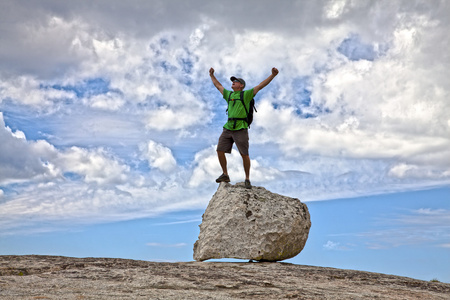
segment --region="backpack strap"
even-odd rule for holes
[[[227,103],[227,106],[228,104],[226,111],[227,115],[228,113],[229,108],[228,110],[230,100],[231,98],[231,96],[233,92],[230,92],[230,93],[227,100],[226,99]],[[234,101],[233,104],[234,106]]]
[[[247,117],[249,113],[249,112],[246,107],[245,105],[244,98],[244,91],[241,91],[240,95],[240,99],[239,99],[242,103],[244,107],[246,114]]]
[[[232,92],[231,91],[228,97],[227,102],[229,104]],[[227,110],[228,112],[228,107]]]

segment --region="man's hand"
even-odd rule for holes
[[[275,76],[279,73],[278,69],[274,67],[273,69],[272,67],[272,75]]]
[[[212,68],[210,68],[209,72],[210,76],[214,75],[214,71],[216,71]]]

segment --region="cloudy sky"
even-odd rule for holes
[[[0,235],[42,233],[71,227],[133,220],[204,209],[217,187],[214,180],[221,172],[214,149],[226,117],[226,105],[210,80],[208,70],[213,66],[220,82],[230,90],[229,77],[234,75],[245,78],[248,88],[257,85],[269,75],[273,66],[281,72],[256,98],[257,111],[250,133],[251,178],[253,184],[306,201],[354,198],[448,187],[450,183],[450,74],[448,1],[240,1],[66,1],[38,0],[34,1],[2,0],[0,6]],[[243,181],[244,177],[240,156],[235,149],[228,158],[231,182]],[[421,207],[413,212],[424,215],[439,214],[450,229],[448,207]],[[327,248],[336,248],[337,243],[330,241]]]

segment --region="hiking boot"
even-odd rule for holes
[[[230,179],[228,175],[223,174],[217,178],[216,181],[217,183],[224,182],[230,182]]]
[[[252,189],[252,186],[249,180],[245,180],[245,188],[248,189]]]

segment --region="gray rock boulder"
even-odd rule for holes
[[[218,189],[210,201],[203,215],[198,239],[194,245],[194,260],[201,261],[210,259],[229,258],[245,259],[261,261],[279,261],[294,257],[301,252],[307,240],[311,223],[307,206],[297,199],[272,193],[264,188],[255,186],[251,189],[245,189],[244,184],[240,183],[234,185],[227,183],[221,183]]]

